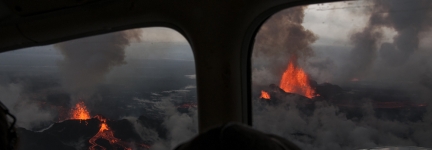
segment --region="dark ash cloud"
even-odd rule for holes
[[[61,52],[65,58],[58,63],[62,73],[63,82],[63,86],[73,95],[77,97],[86,98],[93,94],[95,87],[105,79],[105,76],[113,67],[126,64],[125,57],[125,48],[130,45],[131,42],[140,40],[140,30],[129,30],[84,38],[74,40],[60,43],[55,45]]]
[[[426,33],[430,29],[432,21],[432,14],[430,8],[432,5],[432,1],[426,0],[405,1],[403,0],[378,0],[376,1],[370,1],[372,8],[366,10],[362,13],[368,13],[370,16],[367,25],[362,30],[355,33],[350,36],[350,41],[354,47],[351,51],[350,60],[344,67],[345,73],[342,77],[346,80],[357,77],[362,77],[367,76],[373,65],[379,56],[387,64],[397,66],[403,65],[413,54],[419,50],[419,46],[422,33]],[[388,42],[382,43],[383,37],[383,28],[389,28],[395,30],[398,34],[393,38],[393,42]]]
[[[302,23],[305,13],[305,7],[294,7],[289,9],[283,10],[275,14],[264,23],[256,36],[252,58],[253,68],[253,72],[259,72],[263,70],[270,73],[271,76],[262,76],[254,75],[254,78],[262,78],[271,79],[273,83],[277,83],[284,70],[287,66],[290,57],[295,58],[300,61],[313,55],[313,51],[310,45],[317,40],[318,37],[310,31],[303,27]],[[268,83],[257,83],[261,80],[254,80],[254,84],[270,84]],[[270,64],[265,66],[272,66],[264,68],[259,65]]]

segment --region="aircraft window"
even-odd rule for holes
[[[17,130],[19,138],[19,149],[26,150],[111,149],[172,149],[179,144],[191,138],[198,133],[196,95],[196,88],[194,58],[190,46],[185,38],[174,30],[166,28],[144,28],[128,30],[72,40],[51,45],[27,48],[6,52],[0,54],[0,96],[1,100],[17,118]]]
[[[252,57],[252,91],[253,127],[262,131],[279,135],[292,141],[304,149],[330,150],[347,149],[364,149],[385,146],[411,146],[432,148],[432,30],[432,1],[424,0],[363,0],[361,1],[337,2],[294,7],[283,10],[273,15],[262,25],[255,38]]]

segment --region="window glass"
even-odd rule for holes
[[[123,31],[73,40],[45,46],[27,48],[6,52],[0,54],[0,99],[18,119],[17,128],[19,139],[19,149],[26,150],[111,149],[172,149],[180,143],[185,141],[197,134],[197,113],[194,59],[190,46],[184,37],[176,31],[165,28],[142,28]]]
[[[347,149],[364,149],[378,147],[411,146],[432,148],[432,36],[432,1],[424,0],[364,0],[361,1],[337,2],[294,7],[283,10],[273,15],[265,22],[257,33],[252,54],[252,81],[253,125],[256,129],[281,136],[292,141],[304,149],[330,150]]]

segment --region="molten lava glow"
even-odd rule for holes
[[[314,93],[315,93],[314,89],[311,88],[309,84],[309,79],[306,73],[300,68],[295,65],[296,60],[295,57],[292,57],[289,62],[288,67],[283,74],[282,77],[280,84],[280,88],[284,90],[286,92],[299,94],[304,96],[310,98],[314,97]]]
[[[125,150],[132,150],[127,142],[124,142],[114,136],[114,132],[110,129],[106,122],[106,119],[101,116],[97,115],[99,116],[94,116],[101,122],[100,127],[100,128],[97,134],[90,139],[89,142],[91,145],[89,148],[89,150],[94,150],[99,149],[106,150],[106,148],[96,143],[96,142],[98,139],[102,139],[106,140],[114,147],[120,147]],[[150,147],[146,145],[143,147],[148,148]]]
[[[78,102],[75,106],[75,108],[72,108],[71,113],[71,119],[75,119],[84,120],[89,119],[91,118],[89,112],[88,112],[84,102],[82,101]]]
[[[97,139],[103,139],[108,141],[114,148],[114,149],[119,148],[121,148],[125,150],[131,150],[133,149],[129,147],[129,143],[125,142],[122,141],[114,136],[114,132],[111,130],[106,122],[106,118],[103,117],[99,115],[95,116],[100,122],[100,128],[97,134],[90,139],[89,142],[91,145],[88,149],[93,150],[99,149],[106,150],[106,148],[96,143]],[[79,119],[81,120],[90,119],[90,115],[83,101],[78,102],[75,107],[71,109],[71,118],[74,119]],[[138,145],[142,147],[148,149],[151,147],[145,144],[140,144]]]
[[[261,91],[261,96],[259,97],[265,99],[269,100],[270,99],[270,95],[266,92],[265,91]]]

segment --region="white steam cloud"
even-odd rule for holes
[[[166,150],[173,149],[180,144],[189,140],[193,137],[198,133],[197,108],[189,108],[189,113],[182,113],[177,110],[177,108],[173,102],[174,95],[165,97],[161,98],[160,101],[138,100],[153,106],[153,110],[157,111],[163,115],[163,121],[162,125],[167,129],[166,139],[160,138],[164,135],[159,135],[158,132],[153,129],[150,129],[142,125],[136,121],[137,119],[133,117],[126,117],[129,121],[133,123],[136,131],[141,137],[143,140],[155,143],[151,145],[151,150]]]
[[[429,104],[426,115],[425,113],[423,121],[409,122],[395,121],[387,120],[375,117],[371,103],[365,103],[361,108],[362,118],[348,119],[345,113],[340,112],[338,107],[326,102],[316,102],[316,107],[312,115],[308,116],[295,106],[298,105],[293,101],[299,97],[293,96],[284,97],[284,102],[279,105],[270,105],[258,102],[258,100],[254,101],[254,123],[254,127],[262,131],[279,135],[299,145],[302,149],[315,150],[336,150],[351,149],[370,148],[380,146],[413,146],[432,147],[430,140],[432,137],[432,108]]]
[[[32,101],[27,95],[23,93],[22,85],[15,83],[11,83],[6,85],[0,85],[0,99],[17,119],[17,126],[26,128],[30,129],[43,123],[48,122],[53,120],[55,116],[50,112],[46,110],[41,109],[36,101]]]

